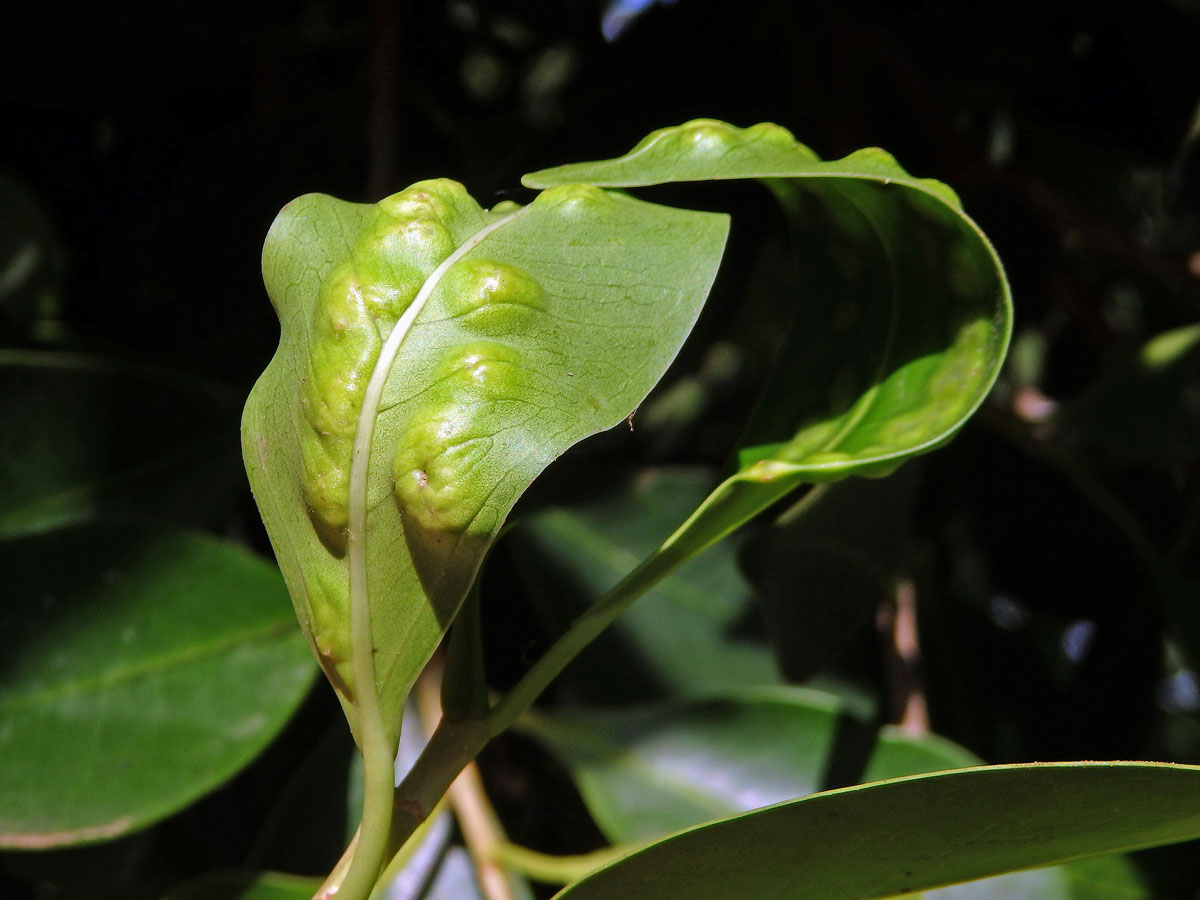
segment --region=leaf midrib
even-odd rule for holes
[[[389,333],[380,350],[366,387],[354,437],[349,475],[347,560],[348,564],[350,657],[355,683],[361,687],[355,701],[358,708],[360,740],[364,756],[371,765],[382,765],[385,758],[394,757],[395,747],[388,747],[382,706],[379,673],[375,661],[375,643],[370,604],[367,553],[368,479],[376,421],[380,413],[384,390],[402,346],[448,270],[490,235],[530,209],[530,204],[485,225],[476,231],[435,267]],[[392,676],[389,669],[384,680]]]

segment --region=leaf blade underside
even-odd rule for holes
[[[339,448],[338,420],[329,414],[376,365],[386,365],[365,491],[365,564],[378,692],[386,709],[397,709],[452,618],[512,504],[541,470],[575,442],[625,420],[662,375],[693,325],[716,272],[728,228],[725,216],[669,209],[583,185],[550,190],[503,223],[479,209],[453,182],[423,182],[373,208],[312,194],[292,202],[274,224],[264,252],[264,277],[281,319],[281,347],[250,396],[243,421],[243,448],[250,480],[302,623],[354,725],[353,686],[346,635],[349,571],[338,514],[337,473],[312,490],[309,486]],[[342,324],[356,313],[346,301],[383,295],[375,283],[395,285],[409,258],[377,233],[395,227],[387,210],[410,209],[417,195],[450,196],[441,219],[449,242],[441,261],[483,229],[492,229],[441,272],[426,271],[419,283],[429,299],[407,327],[394,365],[369,352],[391,331],[376,322],[355,351]],[[352,358],[369,363],[335,380],[325,372]]]

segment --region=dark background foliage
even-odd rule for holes
[[[1200,395],[1194,346],[1153,372],[1136,363],[1146,340],[1200,319],[1200,135],[1195,126],[1200,8],[1193,0],[1108,5],[1060,0],[998,4],[677,0],[648,8],[609,42],[601,31],[604,2],[278,2],[28,5],[5,33],[0,96],[0,333],[3,347],[99,353],[196,380],[221,401],[203,410],[214,464],[188,500],[147,511],[114,502],[113,515],[164,515],[267,547],[238,471],[237,409],[276,344],[276,324],[257,270],[262,237],[281,204],[309,190],[372,201],[423,177],[458,178],[485,205],[526,197],[519,175],[548,164],[618,155],[649,130],[697,117],[780,122],[827,159],[873,144],[888,148],[909,171],[949,182],[996,245],[1011,277],[1018,315],[1013,358],[987,410],[950,447],[917,466],[886,564],[915,584],[922,629],[924,683],[934,728],[992,761],[1118,757],[1200,762],[1200,688],[1191,667],[1200,649]],[[274,848],[261,823],[318,733],[335,761],[350,751],[324,687],[255,767],[192,810],[143,835],[88,850],[0,858],[0,896],[144,897],[206,868],[248,863],[317,872],[337,858],[345,811],[331,807],[305,847]],[[749,353],[718,378],[704,349],[729,335],[752,349],[756,331],[738,320],[738,275],[755,284],[776,218],[766,199],[716,191],[688,201],[735,209],[735,240],[708,313],[660,394],[659,415],[634,434],[603,437],[571,456],[532,493],[531,504],[579,487],[581,468],[598,487],[621,465],[683,463],[722,467],[763,373]],[[826,626],[839,636],[819,667],[777,634],[784,671],[889,693],[871,605]],[[496,682],[510,680],[540,639],[513,557],[503,545],[488,575],[500,600],[489,609]],[[563,781],[525,744],[510,740],[489,751],[496,796],[517,811],[533,790],[574,803]],[[1200,878],[1194,850],[1175,848],[1144,859],[1161,896],[1193,896]],[[115,426],[114,447],[160,441],[188,411],[150,403]],[[558,848],[527,814],[512,821],[550,849],[584,849],[593,836],[581,812]],[[744,559],[767,606],[787,567],[749,548]],[[839,511],[850,534],[872,501],[869,495]],[[19,249],[33,241],[35,261],[13,268]]]

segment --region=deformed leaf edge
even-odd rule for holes
[[[679,125],[656,130],[644,138],[627,153],[610,159],[566,164],[540,169],[522,176],[521,182],[526,188],[541,189],[573,182],[586,182],[599,187],[616,188],[645,187],[668,183],[703,181],[788,178],[845,178],[908,186],[928,194],[961,214],[963,206],[956,192],[940,180],[911,176],[890,153],[881,147],[865,147],[835,160],[823,160],[808,146],[796,140],[790,131],[772,123],[761,123],[743,129],[718,120],[696,119]],[[767,166],[741,174],[726,174],[719,171],[702,177],[687,176],[666,178],[642,176],[625,178],[605,175],[605,170],[618,170],[655,150],[658,138],[698,125],[706,124],[732,129],[741,134],[769,126],[793,140],[792,151],[796,158],[795,164]],[[776,152],[788,152],[777,148]]]
[[[733,489],[737,483],[773,484],[781,494],[802,485],[835,481],[848,476],[883,477],[908,459],[936,449],[951,440],[985,401],[1000,374],[1012,338],[1013,320],[1011,287],[997,251],[980,226],[965,212],[955,191],[940,181],[913,177],[887,151],[875,147],[858,150],[838,160],[822,161],[804,144],[794,142],[799,168],[782,167],[738,175],[715,174],[707,178],[604,178],[602,172],[607,168],[617,168],[654,149],[656,137],[698,124],[730,125],[714,120],[694,120],[679,126],[654,131],[623,156],[601,161],[568,164],[531,172],[521,179],[526,187],[541,188],[576,181],[586,181],[600,187],[641,187],[670,182],[748,179],[819,179],[830,178],[874,181],[886,185],[896,185],[925,193],[950,209],[986,251],[999,292],[993,318],[993,357],[988,377],[954,423],[922,442],[885,453],[807,464],[768,458],[760,459],[730,476],[717,487],[692,518],[698,517],[718,495]],[[790,132],[772,125],[790,138]],[[751,129],[735,129],[743,134]]]

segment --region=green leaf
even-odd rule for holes
[[[1136,866],[1123,856],[1113,855],[1073,861],[1063,865],[1009,873],[990,878],[957,884],[921,893],[922,900],[1151,900],[1154,896],[1139,874]]]
[[[303,877],[272,872],[230,872],[211,873],[170,892],[162,900],[310,900],[322,884],[322,879]]]
[[[227,436],[236,422],[236,404],[210,385],[161,370],[76,354],[0,351],[0,507],[0,538],[37,533],[87,521],[149,515],[197,525],[237,496],[241,479],[235,450]]]
[[[1133,864],[1121,856],[1106,856],[1071,862],[1061,865],[1007,874],[954,885],[925,893],[923,897],[941,900],[1149,900],[1151,895],[1142,883]],[[894,726],[885,726],[880,732],[862,781],[870,782],[979,765],[982,761],[964,748],[944,738],[931,734],[910,735]]]
[[[671,540],[673,554],[684,557],[707,546],[801,484],[826,482],[852,475],[878,476],[948,440],[978,407],[998,374],[1012,328],[1008,285],[993,249],[949,188],[933,180],[912,178],[882,149],[862,150],[841,160],[823,162],[781,127],[765,123],[742,129],[709,119],[653,132],[625,156],[611,160],[562,166],[526,175],[523,182],[533,188],[581,180],[604,186],[628,187],[697,180],[754,178],[763,180],[782,202],[793,227],[799,261],[796,316],[779,356],[779,374],[750,429],[740,471],[723,483]]]
[[[556,896],[568,900],[638,896],[663,900],[749,896],[810,897],[825,900],[865,900],[921,890],[1021,869],[1186,840],[1200,836],[1200,768],[1155,763],[1066,763],[985,767],[919,776],[819,794],[688,830],[636,852],[578,881]]]
[[[841,178],[904,182],[940,198],[946,204],[958,206],[957,196],[945,185],[933,179],[914,179],[901,170],[887,153],[877,148],[863,149],[841,160],[825,162],[782,127],[773,123],[762,123],[743,129],[712,119],[697,119],[679,126],[658,129],[641,140],[630,152],[616,159],[563,165],[526,174],[521,180],[527,187],[544,188],[565,183],[584,182],[604,187],[634,187],[703,180],[789,178]]]
[[[0,571],[4,571],[6,602],[0,610],[0,626],[8,642],[0,690],[0,848],[39,849],[103,840],[125,834],[181,809],[238,772],[278,733],[309,688],[315,670],[291,619],[285,589],[275,569],[246,552],[208,537],[160,528],[110,526],[65,530],[48,535],[0,542]]]
[[[831,695],[804,689],[780,688],[617,711],[531,716],[526,727],[565,763],[595,820],[612,843],[628,843],[658,839],[670,832],[814,792],[841,777],[870,781],[980,765],[980,759],[963,748],[937,735],[910,735],[888,725],[873,738],[866,718]],[[1131,864],[1115,858],[1089,861],[1084,872],[1076,863],[946,888],[937,894],[951,900],[1001,897],[1094,900],[1104,897],[1146,898]],[[1114,892],[1096,893],[1094,870],[1099,868]],[[861,761],[870,753],[864,773],[846,770],[856,759]]]
[[[563,675],[574,678],[578,689],[604,692],[605,700],[645,698],[648,691],[676,694],[704,694],[736,687],[777,682],[779,678],[766,643],[736,638],[733,632],[747,612],[749,590],[737,571],[735,546],[723,543],[671,573],[628,610]],[[556,634],[660,544],[705,496],[713,481],[707,471],[695,469],[653,469],[639,472],[599,497],[572,506],[546,509],[524,518],[507,540],[549,634]]]
[[[820,790],[844,711],[835,696],[801,688],[779,687],[743,692],[733,696],[669,702],[626,709],[529,714],[519,725],[545,744],[565,763],[598,825],[612,843],[650,840],[693,825]]]
[[[618,844],[652,839],[714,819],[811,794],[837,783],[872,780],[979,765],[980,759],[951,741],[932,735],[912,736],[888,726],[875,735],[865,712],[828,693],[805,688],[778,686],[617,709],[528,714],[519,726],[546,745],[566,765],[592,815],[610,841]],[[865,774],[853,768],[855,761],[865,768]]]
[[[727,231],[726,217],[667,209],[583,185],[548,190],[527,207],[485,213],[454,181],[424,181],[375,205],[359,205],[311,194],[290,203],[276,220],[264,249],[264,278],[281,320],[281,346],[249,398],[243,420],[243,448],[251,483],[300,619],[356,730],[356,674],[379,662],[373,675],[388,729],[396,728],[403,699],[453,617],[486,551],[518,496],[548,464],[576,441],[625,420],[661,376],[690,330],[714,277]],[[360,641],[351,640],[352,610],[369,606]]]
[[[879,733],[867,767],[859,780],[863,782],[873,782],[938,771],[976,766],[981,764],[982,760],[958,744],[934,734],[909,734],[894,726],[885,726]]]

